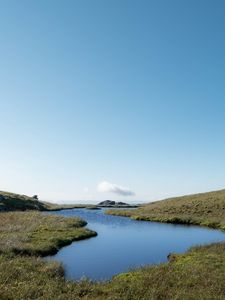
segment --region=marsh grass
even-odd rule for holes
[[[94,283],[88,280],[74,281],[65,281],[63,268],[60,264],[53,262],[46,262],[39,258],[34,256],[8,255],[4,254],[0,255],[0,300],[7,300],[35,299],[44,300],[49,300],[53,299],[60,300],[92,299],[107,300],[122,300],[179,299],[203,299],[222,300],[225,296],[225,243],[200,247],[196,247],[189,250],[186,254],[180,255],[174,255],[173,259],[169,262],[164,264],[153,266],[148,266],[131,272],[118,275],[108,282],[102,283]]]
[[[192,195],[180,197],[172,198],[160,201],[153,202],[142,206],[140,208],[132,210],[109,210],[105,212],[108,214],[130,217],[136,220],[154,221],[159,222],[182,224],[189,224],[205,226],[225,230],[225,190],[212,192]]]
[[[42,256],[56,253],[62,246],[70,244],[73,241],[95,236],[95,232],[85,228],[86,222],[78,218],[66,218],[58,216],[47,215],[37,212],[8,212],[0,214],[0,252],[4,253],[7,252],[19,253],[33,255],[42,255]]]

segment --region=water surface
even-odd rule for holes
[[[55,255],[47,258],[47,259],[59,261],[63,263],[66,273],[67,279],[79,279],[83,277],[87,277],[93,280],[104,280],[109,279],[114,275],[119,273],[128,271],[133,268],[149,264],[155,264],[167,261],[167,255],[172,252],[181,253],[186,251],[190,246],[221,241],[225,241],[225,233],[220,231],[196,226],[191,226],[172,224],[166,224],[153,222],[137,221],[122,217],[105,215],[103,210],[72,209],[74,210],[64,210],[51,213],[68,217],[75,216],[79,216],[88,222],[87,227],[98,232],[98,236],[90,239],[75,242],[68,246],[63,248]]]

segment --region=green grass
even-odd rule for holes
[[[137,209],[124,211],[114,210],[109,210],[105,213],[109,214],[130,217],[137,220],[141,220],[163,222],[169,223],[190,224],[205,226],[225,230],[225,190],[212,192],[192,195],[180,197],[172,198],[160,201],[153,202],[142,206]]]
[[[59,263],[43,261],[39,256],[57,252],[60,247],[73,241],[97,234],[83,227],[87,223],[77,218],[66,218],[35,212],[9,212],[0,214],[0,300],[7,300],[75,300],[79,299],[102,300],[181,300],[201,299],[206,300],[225,300],[225,243],[221,243],[191,248],[187,253],[180,255],[172,254],[168,263],[152,266],[148,266],[115,276],[111,281],[100,283],[94,283],[88,280],[74,281],[75,282],[65,280],[63,267]],[[192,224],[197,224],[224,229],[224,217],[225,191],[208,193],[176,198],[146,205],[136,210],[111,212],[139,219]]]
[[[32,255],[42,255],[42,256],[55,253],[63,246],[70,244],[72,241],[84,239],[89,237],[96,236],[95,232],[85,228],[86,222],[78,218],[67,218],[56,216],[43,214],[38,212],[8,212],[0,214],[0,253],[8,253]]]
[[[225,299],[225,284],[224,280],[225,276],[225,243],[222,244],[215,244],[208,246],[193,248],[184,255],[174,255],[169,263],[159,265],[150,267],[146,267],[136,271],[117,276],[113,281],[113,285],[122,299]]]
[[[213,245],[193,248],[185,254],[181,255],[174,255],[170,262],[160,265],[145,267],[128,273],[120,274],[110,281],[105,283],[93,283],[87,280],[77,281],[73,282],[64,280],[64,272],[62,267],[59,263],[46,262],[37,257],[12,256],[4,254],[0,255],[0,300],[15,300],[30,299],[49,300],[53,299],[60,300],[92,299],[107,300],[138,300],[177,299],[188,300],[202,299],[221,300],[225,298],[225,244],[215,244]]]

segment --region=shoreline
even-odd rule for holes
[[[225,265],[225,242],[199,246],[195,246],[190,248],[182,254],[168,253],[168,262],[157,264],[143,266],[127,272],[123,272],[116,275],[109,280],[105,281],[92,281],[88,279],[74,280],[67,280],[65,276],[65,270],[61,264],[57,262],[50,262],[39,257],[40,253],[33,251],[27,254],[23,252],[10,254],[9,252],[0,253],[0,297],[10,299],[18,300],[22,299],[52,299],[54,294],[54,299],[72,300],[79,299],[101,300],[110,299],[140,299],[140,294],[143,299],[164,299],[165,291],[168,299],[173,300],[176,294],[177,299],[189,299],[190,293],[189,285],[194,284],[198,287],[197,291],[192,289],[193,294],[192,298],[197,299],[204,292],[209,293],[209,297],[201,299],[207,299],[213,296],[219,299],[221,298],[220,283],[223,285],[223,277]],[[47,228],[51,229],[50,232],[54,235],[56,227],[60,230],[61,222],[67,222],[70,230],[75,218],[57,217],[57,223],[49,223],[49,226],[39,228],[37,237],[37,240],[42,240],[42,232],[46,238],[46,232]],[[39,220],[40,215],[44,215],[43,221],[48,222],[53,216],[49,214],[45,215],[41,213],[25,212],[18,212],[14,213],[6,213],[6,215],[14,214],[18,221],[18,214],[23,215],[37,215]],[[83,228],[88,222],[77,218],[77,226]],[[209,288],[205,290],[205,283],[214,287],[216,291]],[[58,245],[57,251],[67,244],[62,243]],[[46,251],[44,256],[51,255],[51,253]],[[39,286],[37,290],[37,282],[39,282]],[[13,295],[9,293],[13,290]],[[70,240],[69,244],[74,240]],[[170,287],[168,291],[168,283]]]
[[[215,222],[208,220],[194,219],[196,220],[189,218],[183,218],[179,216],[166,216],[168,217],[160,216],[144,216],[132,214],[134,212],[124,211],[108,210],[104,212],[106,213],[105,214],[116,216],[125,217],[138,221],[143,221],[154,222],[165,223],[181,225],[193,225],[203,227],[205,227],[218,230],[225,231],[225,227],[219,222]]]
[[[94,237],[98,234],[84,227],[88,222],[77,218],[68,218],[50,215],[52,209],[36,212],[32,210],[26,211],[0,212],[0,298],[17,300],[24,299],[37,299],[44,300],[53,298],[57,300],[78,299],[98,300],[117,299],[129,299],[136,300],[141,298],[145,300],[153,299],[167,299],[223,299],[225,287],[224,277],[225,263],[225,242],[219,242],[203,246],[194,246],[182,254],[168,253],[168,262],[155,265],[150,265],[117,275],[107,282],[93,282],[87,279],[83,279],[74,281],[66,280],[65,271],[60,263],[47,261],[41,258],[56,253],[65,246],[84,238]],[[225,190],[198,195],[182,197],[149,204],[132,210],[112,210],[116,207],[106,207],[105,213],[127,217],[140,221],[151,221],[155,222],[201,226],[221,230],[225,230],[224,216],[225,200]],[[27,208],[30,198],[21,200],[15,204],[24,204],[23,208]],[[61,207],[55,207],[57,211],[78,208],[82,207]],[[95,209],[95,206],[88,205],[81,208]],[[32,200],[32,205],[37,205]],[[14,194],[12,200],[16,200]],[[12,248],[7,249],[8,245]]]

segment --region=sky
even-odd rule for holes
[[[55,202],[94,202],[107,199],[129,202],[148,202],[168,197],[220,189],[225,187],[225,0],[94,0],[38,0],[0,0],[0,190],[31,195],[38,194],[40,199]]]

